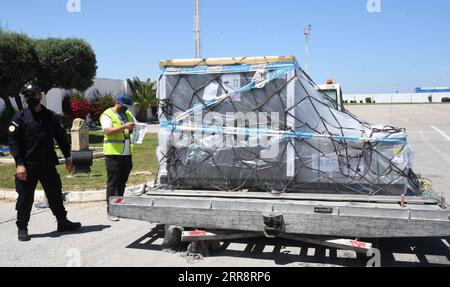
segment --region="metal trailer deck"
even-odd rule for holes
[[[144,186],[140,196],[118,197],[112,198],[110,204],[110,213],[118,217],[168,225],[197,228],[207,230],[237,231],[263,233],[269,237],[280,237],[284,235],[319,236],[346,238],[402,238],[425,237],[450,237],[450,211],[444,197],[428,191],[423,197],[346,195],[294,194],[279,194],[243,192],[191,191],[180,190],[176,191],[154,189]]]

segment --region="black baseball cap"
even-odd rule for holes
[[[21,93],[24,95],[28,93],[36,93],[40,94],[42,91],[38,86],[32,83],[27,83],[24,87]]]

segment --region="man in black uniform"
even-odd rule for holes
[[[16,204],[17,216],[18,237],[19,241],[30,241],[27,228],[34,200],[34,194],[38,181],[42,184],[51,209],[58,222],[57,232],[74,231],[82,227],[80,223],[72,223],[66,218],[67,213],[63,204],[62,187],[61,180],[56,168],[59,163],[54,147],[54,139],[55,139],[66,159],[66,168],[70,172],[72,168],[70,145],[67,140],[65,130],[58,115],[41,105],[42,96],[40,88],[32,84],[27,84],[22,92],[29,106],[13,116],[9,130],[9,137],[10,153],[14,157],[17,167],[15,183],[17,192],[19,196]]]

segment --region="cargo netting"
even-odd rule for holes
[[[344,108],[338,107],[336,99],[324,93],[301,68],[295,60],[289,61],[263,61],[247,64],[237,60],[235,64],[162,66],[158,87],[160,130],[158,151],[159,168],[156,186],[165,189],[294,193],[358,194],[373,195],[421,195],[420,183],[412,170],[412,151],[408,143],[405,130],[389,126],[379,125],[375,126],[360,120]]]

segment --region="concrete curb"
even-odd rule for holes
[[[106,190],[100,190],[96,191],[88,191],[78,192],[74,191],[70,192],[63,192],[64,200],[65,203],[80,203],[101,202],[106,201]],[[0,190],[0,200],[9,201],[13,202],[17,200],[18,195],[15,191],[11,190]],[[129,195],[139,191],[146,185],[149,186],[149,184],[143,184],[141,185],[127,188],[125,194]],[[40,190],[36,190],[35,195],[35,201],[42,201],[45,199],[45,195],[44,191]]]
[[[15,163],[14,159],[10,158],[0,158],[0,163],[5,164],[15,164]],[[104,153],[102,152],[95,152],[97,153],[93,153],[93,156],[94,160],[104,158]],[[64,158],[60,158],[59,160],[59,164],[65,164],[65,160]]]

